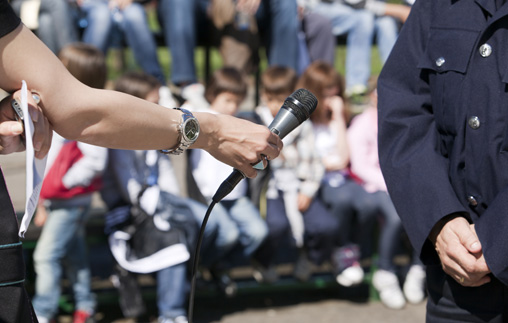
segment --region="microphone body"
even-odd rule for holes
[[[272,132],[276,134],[282,139],[289,133],[299,125],[298,119],[293,115],[291,111],[281,108],[279,112],[271,123],[268,127]]]
[[[317,106],[318,100],[311,92],[305,89],[298,89],[285,100],[283,105],[273,120],[268,127],[271,131],[277,135],[282,139],[299,125],[309,118],[310,114],[314,111]],[[216,203],[220,202],[224,197],[228,195],[241,180],[245,178],[245,175],[235,168],[231,175],[222,183],[212,199]]]

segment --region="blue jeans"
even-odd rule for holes
[[[52,52],[56,54],[65,46],[78,40],[77,30],[74,26],[73,20],[70,14],[70,8],[68,0],[41,0],[38,21],[39,25],[36,31],[37,35],[40,39]],[[19,16],[21,7],[24,0],[15,0],[10,3]]]
[[[229,220],[223,219],[221,225],[230,232],[237,232],[238,236],[238,243],[235,249],[228,255],[228,263],[235,264],[244,260],[249,259],[252,255],[264,241],[268,233],[268,228],[266,223],[261,217],[259,211],[251,201],[246,197],[242,197],[234,200],[224,200],[215,206],[215,208],[224,209],[229,216]]]
[[[337,2],[329,3],[320,2],[313,11],[326,17],[331,20],[332,26],[332,31],[336,36],[347,34],[346,75],[346,90],[357,85],[362,85],[366,86],[371,73],[371,50],[374,32],[374,15],[366,10],[358,10]]]
[[[153,35],[149,27],[148,22],[144,8],[141,4],[134,2],[123,10],[119,11],[108,8],[108,2],[103,0],[85,0],[81,6],[81,8],[86,14],[88,24],[84,32],[83,37],[83,42],[96,46],[105,53],[112,45],[112,37],[119,36],[124,36],[128,46],[132,49],[135,59],[144,72],[157,78],[162,85],[166,85],[166,80],[158,60],[156,43]]]
[[[170,50],[171,56],[171,81],[176,84],[183,83],[194,83],[197,81],[195,67],[194,56],[194,52],[197,42],[197,24],[205,21],[206,17],[205,10],[200,10],[207,5],[206,1],[200,0],[160,0],[158,3],[158,11],[160,23],[163,30],[166,43]]]
[[[205,228],[200,255],[200,263],[209,266],[213,265],[226,256],[236,245],[240,236],[240,232],[225,209],[216,205],[209,217]],[[197,222],[201,226],[207,210],[206,206],[198,202],[188,198],[189,207],[191,208]]]
[[[190,286],[187,276],[187,266],[186,262],[160,270],[156,273],[157,289],[157,304],[160,317],[173,318],[180,316],[187,316],[186,303],[187,305],[187,297]]]
[[[380,269],[382,269],[394,272],[395,268],[393,260],[402,241],[401,236],[403,230],[401,221],[398,215],[389,195],[383,191],[379,191],[371,194],[371,197],[375,199],[375,203],[377,203],[379,208],[381,218],[380,221],[380,233],[378,247],[379,262],[378,264]]]
[[[298,70],[298,32],[300,28],[300,24],[298,20],[297,5],[295,0],[262,0],[259,8],[256,14],[257,24],[263,39],[263,42],[267,50],[268,61],[269,65],[282,66],[286,66],[292,68],[296,71]]]
[[[171,75],[172,82],[176,84],[183,83],[193,83],[197,81],[194,60],[194,51],[197,41],[198,30],[202,30],[202,26],[206,24],[206,10],[210,0],[159,0],[159,18],[164,32],[166,43],[170,49],[172,58]],[[270,65],[288,66],[296,70],[298,66],[298,46],[297,35],[299,26],[298,24],[296,0],[263,0],[256,14],[258,25],[264,37],[268,52],[267,56]]]
[[[320,197],[332,214],[338,218],[339,223],[338,225],[339,229],[337,233],[337,242],[339,246],[345,246],[351,244],[360,244],[362,255],[370,255],[372,246],[372,231],[378,212],[378,205],[375,200],[371,198],[371,194],[367,192],[358,184],[352,180],[346,179],[345,183],[337,187],[329,185],[326,181],[323,181],[320,192]]]
[[[325,261],[330,259],[333,250],[336,245],[336,239],[339,221],[325,207],[321,200],[314,198],[311,203],[308,209],[302,214],[304,223],[304,247],[306,248],[309,259],[315,264],[319,266]],[[264,244],[256,254],[256,258],[263,266],[268,267],[272,265],[281,246],[285,246],[289,243],[289,247],[296,247],[295,241],[292,235],[291,228],[286,211],[283,192],[279,191],[278,197],[273,199],[267,199],[267,216],[266,221],[269,228],[269,234]]]
[[[53,317],[58,311],[58,303],[61,292],[60,287],[60,281],[62,277],[62,260],[65,264],[66,274],[71,283],[77,310],[93,312],[96,304],[94,296],[91,292],[91,278],[85,238],[85,223],[88,207],[74,207],[72,208],[60,208],[51,210],[38,241],[34,254],[34,265],[37,276],[35,286],[35,295],[33,301],[33,305],[37,315],[49,318]]]
[[[377,38],[377,43],[381,59],[383,63],[386,61],[396,41],[398,36],[398,32],[399,28],[398,23],[393,17],[386,16],[382,16],[375,19],[375,30]]]

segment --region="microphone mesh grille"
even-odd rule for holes
[[[300,123],[304,121],[309,118],[310,114],[316,109],[318,101],[316,97],[309,91],[302,88],[297,90],[288,97],[285,102],[284,105],[289,108],[294,112]]]

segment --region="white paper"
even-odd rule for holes
[[[32,140],[34,129],[34,125],[28,110],[28,93],[26,81],[22,81],[21,100],[20,104],[23,112],[26,143],[26,201],[25,212],[20,225],[19,234],[20,237],[24,237],[37,206],[45,170],[47,157],[40,159],[34,158],[34,149]]]

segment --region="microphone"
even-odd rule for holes
[[[302,123],[309,118],[311,113],[316,109],[318,102],[317,98],[309,91],[303,88],[295,91],[288,97],[275,117],[268,127],[271,131],[277,135],[282,139],[289,133]],[[218,203],[233,190],[240,181],[245,178],[244,174],[235,168],[231,175],[222,183],[213,197],[213,202]]]

